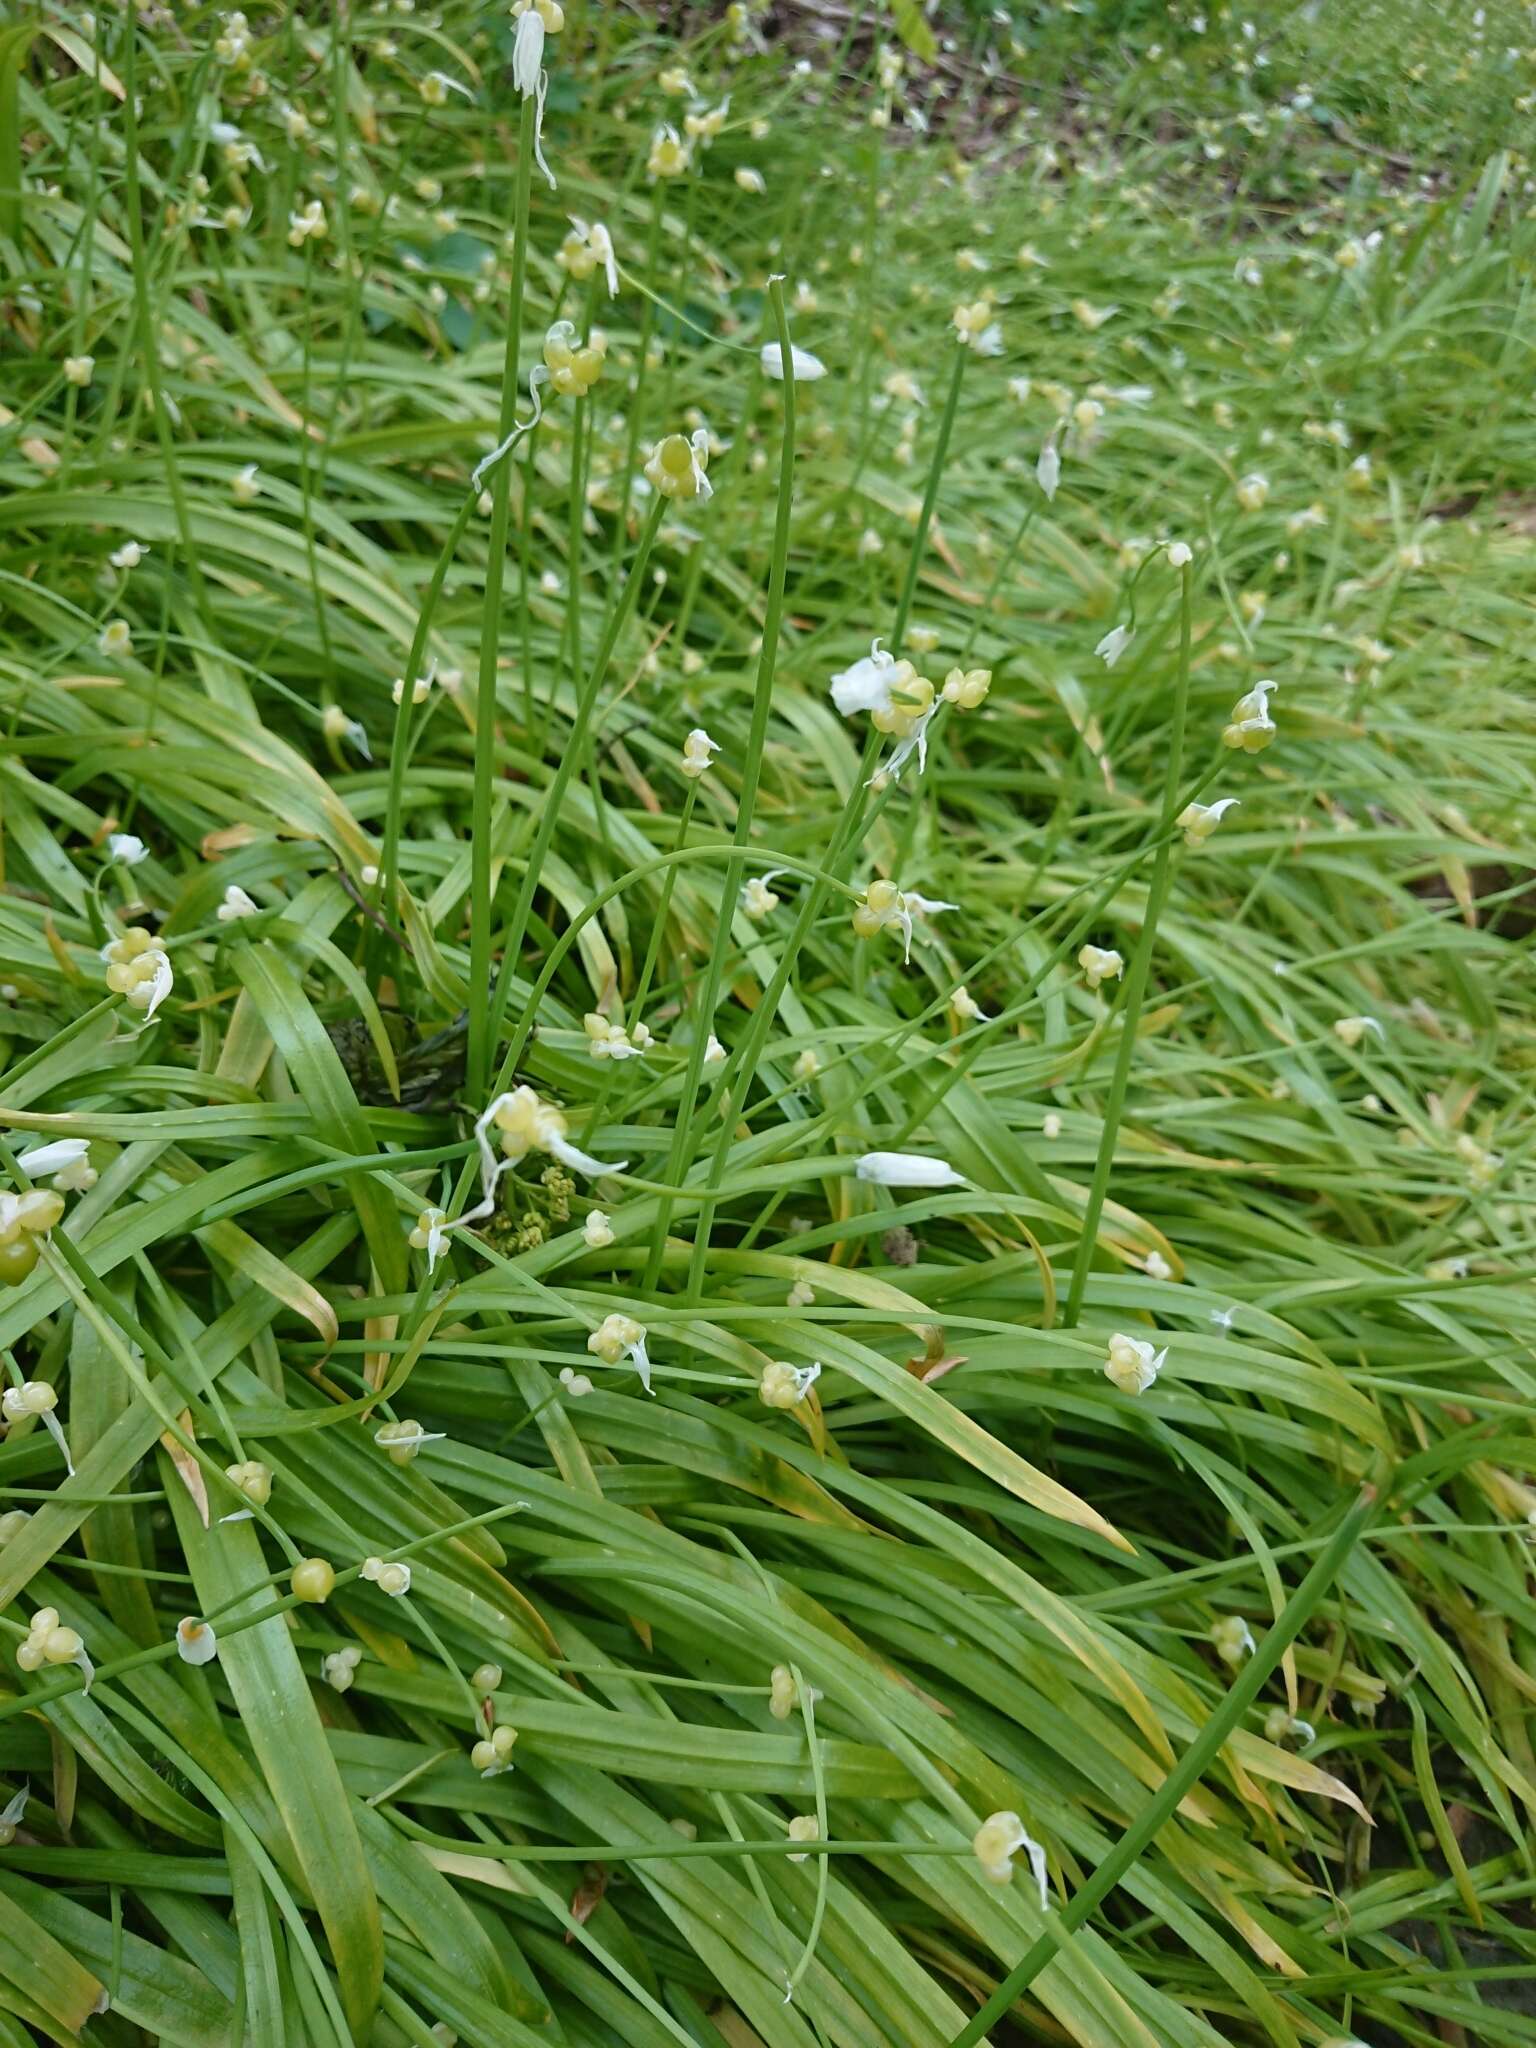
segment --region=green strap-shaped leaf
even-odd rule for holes
[[[348,2022],[357,2038],[366,2040],[381,1993],[383,1969],[382,1931],[375,1889],[345,1792],[286,1622],[277,1618],[223,1637],[219,1660],[256,1758],[286,1828],[326,1934]],[[168,1489],[200,1604],[206,1610],[237,1600],[243,1589],[263,1587],[268,1572],[254,1529],[250,1524],[228,1524],[205,1530],[185,1490],[173,1481]],[[261,1590],[247,1604],[258,1606],[269,1596]]]

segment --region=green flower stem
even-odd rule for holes
[[[958,406],[969,349],[957,341],[953,370],[927,478],[927,482],[890,641],[890,652],[900,655],[919,576]]]
[[[1121,1882],[1204,1775],[1323,1598],[1365,1530],[1378,1498],[1375,1486],[1365,1486],[1290,1599],[1188,1749],[1141,1814],[987,2002],[953,2040],[949,2048],[974,2048],[1010,2011],[1020,1996],[1058,1951]]]
[[[512,459],[509,451],[495,471],[480,645],[471,823],[470,973],[466,1084],[472,1099],[484,1094],[491,1062],[497,1007],[486,1004],[491,968],[492,892],[492,790],[497,714],[497,672],[509,526]],[[520,119],[513,231],[514,239],[498,441],[505,440],[514,426],[517,411],[520,344],[526,274],[536,110],[534,97],[524,95]],[[527,590],[520,590],[520,611],[526,616]]]
[[[669,501],[658,493],[653,500],[634,560],[609,619],[576,708],[573,725],[540,808],[538,827],[527,859],[521,888],[506,932],[502,960],[488,1014],[488,1048],[496,1043],[546,856],[558,824],[566,790],[581,759],[596,700],[617,643],[636,601],[659,525]],[[509,1079],[515,1054],[510,1052],[494,1092],[502,1092]],[[479,1102],[489,1098],[486,1086],[470,1084],[470,1099]],[[533,998],[518,1027],[519,1045],[531,1021]],[[489,937],[487,933],[486,970],[489,975]],[[489,875],[484,886],[489,897]]]
[[[734,911],[745,868],[746,849],[750,844],[782,625],[794,473],[796,405],[790,338],[781,276],[769,281],[769,297],[784,367],[780,474],[768,588],[748,742],[743,762],[733,844],[741,851],[728,862],[721,886],[720,911],[700,997],[693,1005],[693,1030],[675,1125],[667,1179],[680,1182],[686,1162],[684,1151],[734,925]],[[670,1216],[669,1202],[659,1204],[651,1241],[651,1262],[659,1263]],[[694,1256],[701,1262],[707,1248],[709,1206],[700,1210]]]
[[[644,393],[648,370],[647,362],[655,312],[655,301],[650,291],[644,292],[635,352],[635,384],[629,399],[627,439],[615,531],[614,564],[621,562],[627,534],[632,482],[638,462],[645,415]],[[664,186],[659,180],[652,187],[652,208],[643,275],[648,280],[655,280],[659,260],[664,208]]]
[[[1120,1015],[1120,1037],[1095,1167],[1083,1218],[1063,1320],[1065,1328],[1075,1327],[1079,1319],[1106,1194],[1136,1048],[1138,1027],[1159,920],[1167,894],[1174,841],[1173,828],[1179,807],[1179,788],[1190,680],[1191,630],[1191,577],[1188,565],[1181,571],[1180,642],[1173,708],[1169,727],[1164,802],[1142,928],[1128,975]]]

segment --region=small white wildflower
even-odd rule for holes
[[[614,1242],[615,1236],[610,1219],[606,1213],[599,1209],[593,1209],[585,1219],[582,1228],[582,1234],[587,1248],[596,1250],[606,1248]]]
[[[1179,570],[1187,566],[1192,562],[1193,556],[1191,548],[1183,541],[1174,541],[1169,544],[1166,550],[1166,555],[1169,566]]]
[[[950,1008],[956,1019],[963,1024],[990,1020],[971,995],[967,987],[963,983],[955,990],[950,999]]]
[[[1244,510],[1255,512],[1263,508],[1269,495],[1269,482],[1262,473],[1253,472],[1241,477],[1235,487],[1235,494],[1239,504]]]
[[[610,1365],[616,1365],[627,1355],[634,1363],[646,1392],[651,1392],[651,1366],[646,1347],[646,1329],[638,1321],[624,1314],[616,1312],[608,1315],[598,1329],[587,1340],[587,1350]]]
[[[1047,1908],[1049,1894],[1047,1865],[1044,1850],[1029,1835],[1018,1815],[1010,1810],[991,1814],[973,1837],[973,1850],[984,1876],[991,1884],[1004,1885],[1010,1882],[1013,1874],[1013,1858],[1021,1848],[1026,1852],[1039,1892],[1042,1912]]]
[[[322,1681],[339,1693],[345,1693],[353,1684],[357,1668],[363,1660],[363,1652],[355,1646],[347,1646],[322,1658],[321,1673]]]
[[[93,378],[96,358],[88,354],[65,357],[63,365],[63,375],[66,383],[79,388],[89,387]]]
[[[1161,1282],[1171,1280],[1173,1276],[1173,1267],[1160,1251],[1154,1250],[1148,1253],[1144,1262],[1144,1269],[1148,1277]]]
[[[759,1385],[759,1396],[764,1405],[778,1409],[789,1409],[799,1405],[822,1372],[821,1362],[798,1368],[784,1361],[769,1360],[763,1368]]]
[[[860,1156],[855,1165],[856,1178],[867,1183],[889,1187],[941,1188],[966,1185],[964,1177],[946,1160],[898,1152],[875,1151]]]
[[[426,1252],[430,1272],[447,1249],[446,1216],[441,1208],[430,1207],[422,1209],[406,1237],[412,1248]]]
[[[791,345],[790,362],[793,380],[798,383],[815,381],[826,375],[826,367],[814,354]],[[778,341],[763,344],[760,354],[761,367],[765,375],[776,381],[784,381],[784,372],[782,348]]]
[[[1167,1357],[1167,1346],[1157,1350],[1149,1340],[1138,1339],[1122,1333],[1110,1336],[1104,1373],[1119,1390],[1129,1395],[1140,1395],[1153,1385]]]
[[[684,745],[681,765],[683,774],[690,779],[697,780],[705,774],[712,764],[712,756],[720,750],[720,745],[703,728],[694,728],[687,736]]]
[[[1037,482],[1047,501],[1053,501],[1058,489],[1061,473],[1061,461],[1054,432],[1046,441],[1041,450],[1036,467]]]
[[[142,840],[133,834],[117,832],[109,835],[107,842],[108,857],[111,862],[129,866],[136,866],[148,858],[148,849]]]
[[[232,476],[230,483],[231,494],[237,504],[248,505],[255,502],[261,493],[260,470],[254,462],[246,465]]]
[[[1103,981],[1121,977],[1124,967],[1123,957],[1117,950],[1100,948],[1086,943],[1078,955],[1078,963],[1083,971],[1089,991],[1097,990]]]
[[[587,1374],[578,1372],[571,1367],[567,1366],[562,1368],[558,1376],[559,1382],[571,1398],[583,1398],[595,1391],[594,1383]]]
[[[374,1443],[384,1451],[393,1464],[403,1467],[413,1462],[422,1447],[429,1442],[446,1440],[445,1433],[428,1432],[417,1419],[404,1418],[382,1424],[375,1433]]]
[[[361,1578],[376,1584],[380,1592],[391,1598],[400,1598],[409,1592],[412,1578],[411,1567],[403,1561],[384,1561],[376,1557],[367,1557],[361,1567]]]
[[[1062,1129],[1062,1119],[1060,1113],[1053,1111],[1047,1111],[1042,1118],[1042,1135],[1048,1140],[1054,1140],[1060,1137]]]
[[[796,1057],[791,1071],[795,1081],[802,1085],[807,1085],[816,1080],[821,1072],[821,1061],[815,1049],[807,1047]]]
[[[753,876],[743,886],[740,893],[740,902],[743,913],[750,919],[757,922],[768,916],[778,905],[781,898],[767,886],[768,877]]]
[[[1123,654],[1132,637],[1131,627],[1123,624],[1118,624],[1100,639],[1094,650],[1095,655],[1103,661],[1106,668],[1113,668]]]
[[[1333,1035],[1345,1046],[1352,1049],[1358,1046],[1369,1032],[1384,1038],[1383,1027],[1375,1017],[1361,1015],[1343,1017],[1335,1020],[1332,1027]]]
[[[223,898],[216,912],[217,921],[228,922],[260,914],[260,906],[239,884],[231,884],[226,887]]]
[[[131,630],[127,623],[119,618],[107,623],[100,634],[98,644],[101,652],[110,658],[124,658],[131,652],[132,638]]]
[[[1000,324],[992,316],[993,309],[990,300],[979,299],[972,303],[957,305],[951,317],[959,343],[980,356],[995,357],[1003,354],[1003,342]]]
[[[1248,1624],[1241,1616],[1223,1616],[1211,1626],[1210,1639],[1222,1661],[1233,1666],[1239,1665],[1256,1650],[1256,1643]]]
[[[1211,805],[1193,802],[1185,807],[1176,820],[1177,825],[1184,833],[1187,844],[1194,850],[1204,846],[1216,829],[1227,810],[1241,802],[1238,798],[1220,798]]]
[[[1269,697],[1278,687],[1278,683],[1270,678],[1256,682],[1234,706],[1228,725],[1223,729],[1222,740],[1226,746],[1252,753],[1260,751],[1270,744],[1278,730],[1268,708]]]
[[[186,1617],[178,1622],[175,1637],[177,1653],[180,1659],[189,1665],[200,1666],[212,1661],[217,1654],[217,1642],[216,1633],[212,1626],[194,1617]]]

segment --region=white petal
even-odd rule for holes
[[[815,381],[826,375],[826,367],[815,355],[791,344],[790,363],[794,381],[799,382]],[[783,381],[784,371],[781,343],[775,341],[764,344],[760,353],[761,366],[765,374],[774,380]]]
[[[1053,500],[1058,487],[1061,473],[1061,461],[1053,438],[1043,446],[1036,468],[1037,481],[1048,501]]]
[[[636,1366],[643,1387],[648,1394],[655,1392],[651,1383],[651,1365],[643,1338],[628,1348],[628,1354]]]
[[[188,1617],[178,1624],[175,1640],[178,1656],[189,1665],[200,1666],[209,1662],[217,1655],[217,1641],[214,1629],[206,1623],[198,1624],[195,1617]],[[186,1631],[193,1627],[196,1632],[189,1635]]]
[[[78,1138],[67,1138],[37,1147],[21,1156],[20,1163],[30,1179],[36,1180],[58,1172],[79,1163],[88,1152],[88,1141]]]
[[[893,1187],[946,1187],[966,1184],[964,1178],[946,1161],[906,1153],[877,1151],[865,1154],[856,1162],[856,1177],[868,1183]]]
[[[850,717],[861,711],[888,710],[892,701],[890,671],[896,666],[894,657],[880,647],[877,640],[870,655],[829,679],[834,705],[843,716]]]
[[[140,957],[151,958],[154,962],[151,999],[143,1012],[146,1024],[153,1018],[156,1011],[173,987],[174,977],[170,961],[163,950],[157,948]]]
[[[549,1140],[546,1150],[561,1163],[590,1177],[626,1171],[627,1161],[603,1162],[582,1151],[562,1138],[554,1137]]]
[[[112,833],[107,840],[109,859],[130,866],[136,866],[148,857],[148,850],[143,841],[135,835],[124,833]]]
[[[0,1826],[17,1826],[23,1821],[29,1797],[29,1788],[24,1786],[11,1799],[0,1813]]]
[[[545,26],[536,6],[530,6],[518,20],[515,35],[513,57],[513,77],[516,90],[524,96],[536,94],[542,65],[545,40]]]

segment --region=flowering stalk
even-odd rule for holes
[[[654,539],[669,501],[656,493],[632,565],[608,621],[576,707],[572,728],[541,806],[538,826],[526,862],[523,880],[505,937],[502,960],[485,1023],[487,1055],[496,1042],[542,871],[542,867],[558,823],[566,789],[582,757],[595,702],[619,638],[637,600]],[[497,1087],[506,1087],[513,1063],[510,1055]],[[529,1020],[531,1007],[519,1024],[519,1041]],[[489,929],[485,937],[487,979],[489,975]],[[487,920],[489,915],[489,878],[485,882]],[[471,1094],[476,1101],[490,1091],[483,1089]]]
[[[891,653],[900,655],[933,514],[958,405],[966,362],[971,350],[956,342],[954,366],[931,460],[923,499],[890,641]]]
[[[1160,914],[1166,897],[1174,839],[1174,822],[1180,808],[1179,778],[1182,762],[1190,676],[1192,589],[1190,565],[1181,568],[1180,637],[1177,677],[1167,745],[1167,763],[1158,843],[1149,884],[1141,933],[1126,979],[1120,1014],[1120,1037],[1094,1172],[1084,1213],[1063,1320],[1066,1328],[1074,1328],[1079,1319],[1125,1103],[1141,1011]]]
[[[784,379],[780,475],[768,590],[748,741],[742,763],[742,777],[733,840],[736,851],[726,865],[713,947],[695,1012],[695,1022],[675,1125],[668,1178],[678,1184],[686,1162],[684,1152],[727,955],[733,944],[734,908],[741,887],[752,828],[782,623],[795,457],[796,385],[792,375]],[[792,360],[782,276],[769,280],[769,297],[784,362]],[[651,1239],[647,1285],[655,1284],[671,1211],[670,1200],[660,1199]],[[705,1203],[698,1216],[694,1248],[694,1268],[700,1268],[707,1249],[711,1204]]]
[[[488,1009],[485,997],[491,974],[492,864],[491,806],[496,720],[496,682],[509,521],[511,460],[507,455],[495,471],[480,647],[472,802],[469,1009],[465,1084],[471,1099],[480,1100],[487,1094],[495,1027],[503,995]],[[525,283],[537,99],[525,92],[521,107],[513,230],[514,235],[498,443],[504,442],[513,430],[517,412],[519,353]],[[526,618],[527,592],[521,587],[518,605]],[[547,821],[559,805],[554,797]]]

